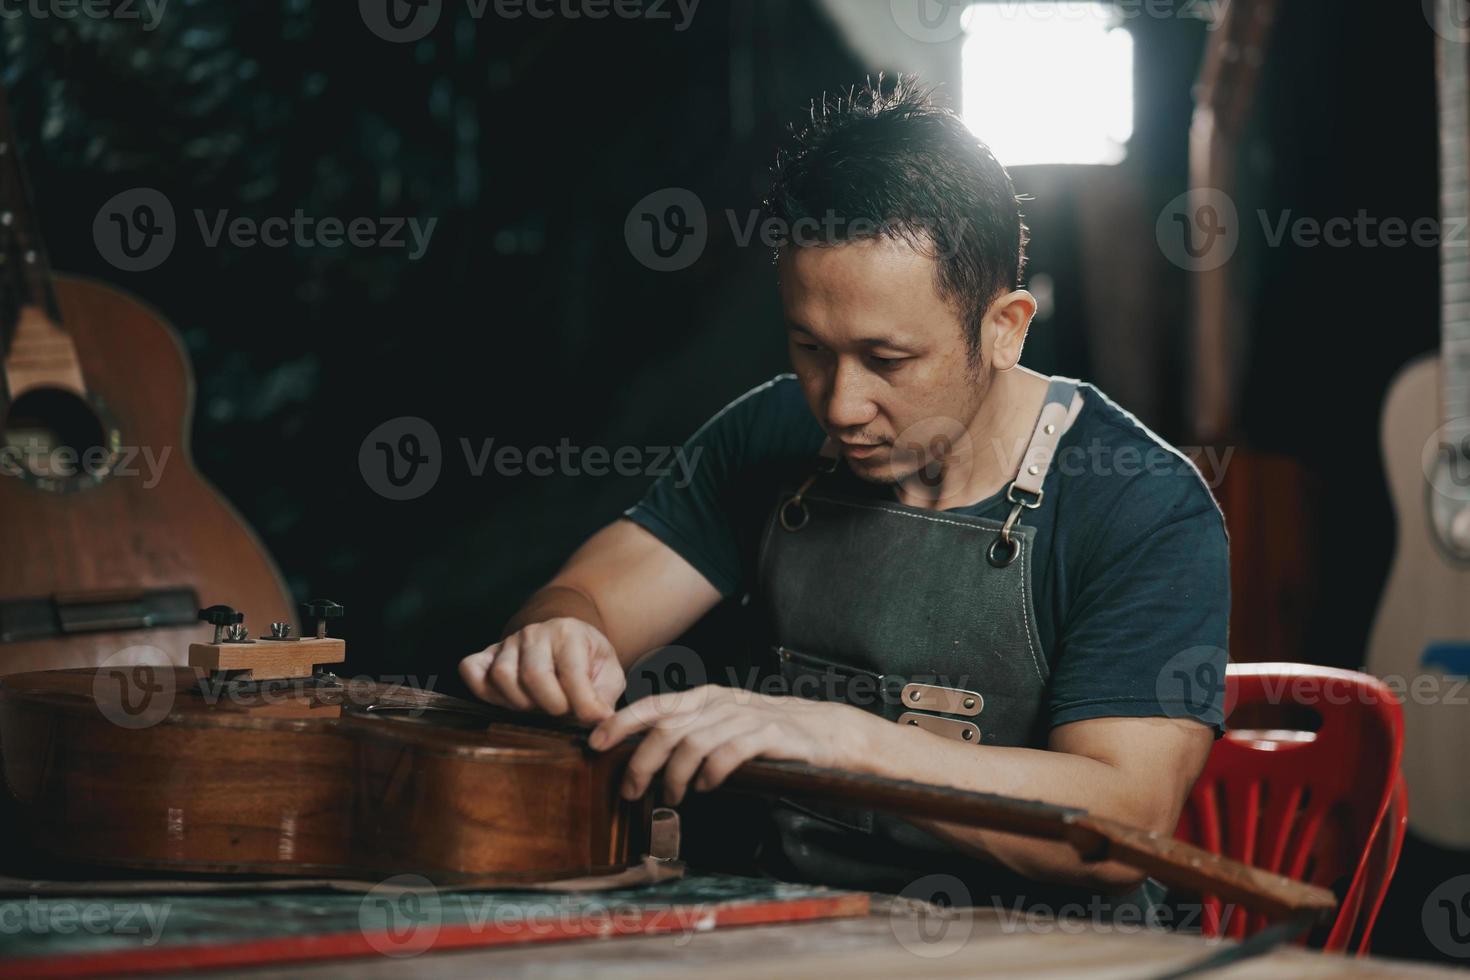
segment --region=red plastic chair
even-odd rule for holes
[[[1227,735],[1217,740],[1185,806],[1175,837],[1256,866],[1333,889],[1342,902],[1329,930],[1316,930],[1309,939],[1326,950],[1367,952],[1371,932],[1402,848],[1408,808],[1400,768],[1403,742],[1402,710],[1393,692],[1377,678],[1357,672],[1295,663],[1230,664],[1226,681]],[[1200,924],[1203,935],[1243,938],[1265,926],[1264,918],[1206,895]]]
[[[1372,930],[1382,906],[1390,881],[1399,859],[1408,824],[1408,806],[1407,785],[1401,775],[1396,783],[1389,809],[1374,839],[1365,878],[1367,882],[1383,882],[1374,895],[1372,886],[1364,888],[1363,908],[1348,945],[1361,956],[1368,956]]]

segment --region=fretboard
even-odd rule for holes
[[[47,258],[19,156],[4,91],[0,88],[0,357],[8,352],[20,310],[27,305],[40,308],[54,325],[60,323]]]
[[[1470,417],[1470,250],[1466,244],[1470,230],[1470,126],[1470,101],[1467,97],[1467,56],[1470,25],[1462,24],[1456,14],[1457,0],[1437,0],[1438,30],[1436,34],[1441,231],[1439,248],[1441,295],[1441,378],[1442,421],[1447,422]]]

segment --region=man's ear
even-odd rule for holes
[[[992,302],[987,317],[993,328],[992,362],[996,370],[1002,371],[1011,369],[1019,362],[1028,328],[1037,308],[1036,298],[1028,290],[1020,289],[1002,295]]]

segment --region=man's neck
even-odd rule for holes
[[[906,505],[936,510],[954,509],[975,504],[999,492],[1015,477],[1044,401],[1050,378],[1025,368],[1019,368],[995,373],[992,386],[967,429],[968,445],[948,459],[937,487],[913,481],[893,487],[896,497]]]

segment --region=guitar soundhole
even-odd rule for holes
[[[0,430],[0,470],[4,475],[20,477],[45,490],[62,491],[79,489],[99,483],[111,473],[120,449],[119,434],[103,420],[96,406],[72,392],[53,388],[39,388],[26,392],[9,405]]]

